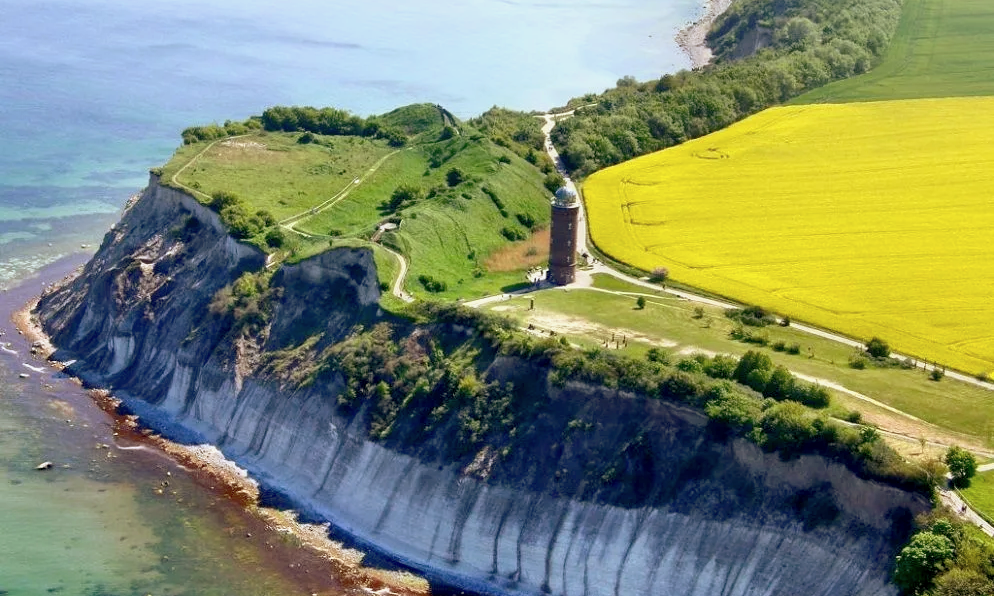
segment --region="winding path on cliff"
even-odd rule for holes
[[[376,162],[362,175],[355,178],[331,197],[316,206],[302,211],[278,222],[279,227],[305,238],[333,239],[333,236],[303,231],[296,229],[296,225],[317,214],[332,208],[347,197],[354,190],[371,176],[390,158],[404,150],[398,149],[382,157]],[[399,253],[378,242],[377,243],[380,247],[395,258],[398,262],[399,268],[398,274],[392,283],[391,293],[396,297],[407,303],[413,302],[414,298],[403,289],[409,267],[406,258]]]

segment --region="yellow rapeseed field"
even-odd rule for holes
[[[772,108],[715,134],[598,172],[583,187],[592,236],[598,247],[614,258],[646,270],[665,265],[675,280],[860,338],[884,337],[894,349],[972,373],[994,371],[994,98],[953,98]]]

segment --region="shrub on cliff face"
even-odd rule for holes
[[[209,309],[212,314],[231,317],[235,331],[254,333],[267,323],[271,314],[273,301],[276,297],[276,292],[269,284],[272,275],[265,270],[255,273],[247,272],[234,282],[218,291],[212,299]]]

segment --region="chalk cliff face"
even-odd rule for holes
[[[110,233],[79,279],[43,297],[37,312],[64,359],[79,358],[74,370],[91,383],[110,387],[149,423],[182,440],[208,440],[261,478],[364,543],[447,582],[485,593],[597,595],[645,594],[717,596],[774,595],[893,595],[898,591],[886,581],[895,546],[905,538],[910,517],[928,506],[920,497],[856,477],[842,466],[811,455],[785,462],[747,442],[711,437],[703,416],[694,411],[601,388],[572,384],[555,388],[539,367],[500,357],[490,365],[490,377],[528,383],[551,403],[531,446],[500,459],[485,451],[458,463],[442,461],[437,446],[383,445],[369,441],[362,415],[344,416],[336,407],[343,380],[333,375],[304,389],[288,389],[264,373],[259,354],[295,346],[321,330],[325,344],[339,340],[357,323],[376,319],[379,289],[370,251],[357,249],[335,250],[276,272],[272,283],[281,289],[268,329],[253,343],[238,339],[223,318],[209,312],[213,296],[244,272],[264,267],[265,255],[228,237],[214,214],[181,192],[160,186],[156,178]],[[605,449],[625,455],[619,461],[621,482],[592,486],[585,472],[592,454]],[[567,432],[569,420],[596,420],[585,433]]]

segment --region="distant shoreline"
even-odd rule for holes
[[[711,49],[706,45],[706,36],[715,20],[730,7],[734,0],[705,0],[703,15],[697,20],[687,25],[676,34],[675,39],[678,45],[690,58],[692,69],[696,70],[710,63],[713,56]]]

